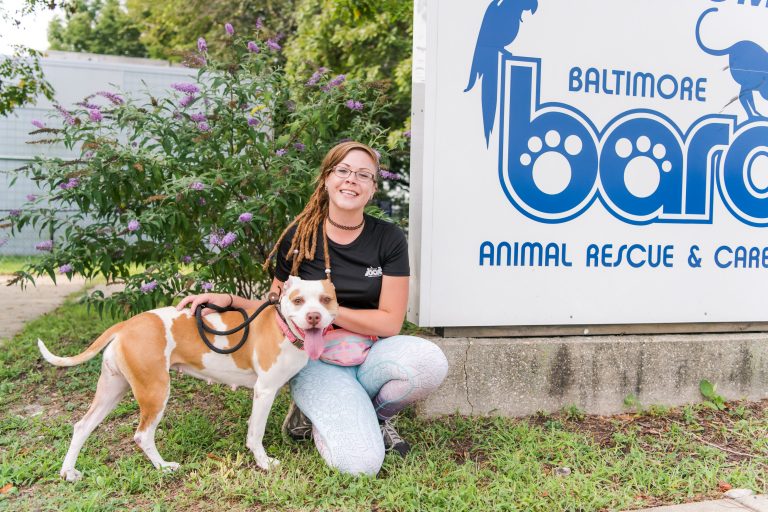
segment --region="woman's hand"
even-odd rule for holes
[[[192,314],[194,314],[199,304],[207,303],[222,307],[230,306],[233,302],[233,297],[231,294],[209,293],[203,293],[205,294],[190,295],[181,300],[181,301],[176,307],[177,311],[181,311],[185,306],[189,304],[191,309]],[[202,317],[214,312],[215,312],[212,308],[205,308],[202,312]]]

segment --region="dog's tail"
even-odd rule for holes
[[[67,367],[77,365],[87,361],[93,358],[111,342],[115,339],[118,330],[117,328],[120,324],[111,327],[100,336],[84,351],[76,356],[68,357],[60,357],[53,354],[48,350],[42,340],[38,339],[38,347],[45,360],[56,366],[63,366]]]

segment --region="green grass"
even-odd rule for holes
[[[326,467],[310,442],[286,442],[280,437],[279,424],[290,400],[284,391],[278,398],[268,422],[265,443],[268,453],[283,463],[269,474],[258,469],[244,442],[252,396],[244,389],[234,392],[223,386],[211,386],[190,377],[173,377],[171,399],[157,435],[158,448],[165,458],[183,464],[177,473],[168,474],[155,470],[131,440],[137,423],[137,408],[130,394],[90,437],[76,464],[85,478],[74,485],[60,480],[58,472],[72,434],[72,424],[84,414],[93,395],[100,368],[100,356],[76,368],[56,368],[41,360],[34,342],[39,336],[55,354],[77,354],[110,324],[86,313],[85,307],[69,302],[60,309],[29,324],[22,333],[3,344],[0,361],[0,489],[10,483],[14,488],[0,495],[0,510],[305,510],[402,511],[445,510],[574,511],[621,510],[720,497],[720,483],[766,492],[768,453],[768,403],[740,403],[720,412],[701,406],[600,418],[584,415],[575,406],[557,415],[540,415],[523,419],[449,417],[437,420],[422,420],[407,412],[397,422],[399,430],[415,447],[405,460],[389,454],[377,478],[346,476]],[[564,466],[572,469],[569,476],[557,476],[556,469]]]
[[[34,255],[24,256],[9,256],[0,256],[0,275],[9,275],[23,268],[26,264],[30,263],[39,262],[42,257]]]

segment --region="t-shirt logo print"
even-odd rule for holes
[[[380,267],[368,267],[367,271],[366,269],[365,277],[381,277],[382,275],[382,268]]]

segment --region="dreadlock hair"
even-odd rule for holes
[[[286,258],[292,263],[290,275],[298,275],[299,267],[304,260],[314,260],[316,251],[318,230],[322,227],[323,246],[325,258],[326,276],[330,280],[330,264],[327,238],[323,224],[328,215],[329,198],[325,185],[326,178],[351,150],[360,150],[366,152],[375,163],[374,184],[379,168],[379,155],[374,149],[362,143],[353,141],[347,141],[338,144],[329,150],[322,162],[319,172],[315,181],[316,187],[303,211],[284,229],[271,251],[263,267],[267,271],[280,246],[288,231],[295,225],[296,229]]]

